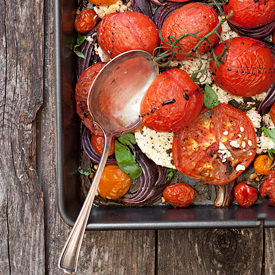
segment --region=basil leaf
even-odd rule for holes
[[[139,177],[142,173],[142,171],[138,164],[136,162],[134,155],[133,156],[130,150],[127,146],[120,143],[116,140],[115,143],[115,157],[118,165],[120,169],[128,175],[131,179],[135,179]]]
[[[81,167],[81,166],[78,167],[78,171],[81,175],[88,176],[91,174],[92,171],[90,166],[88,171],[84,171]]]
[[[74,49],[74,53],[79,57],[85,59],[85,56],[81,51]]]
[[[211,109],[216,106],[219,105],[220,101],[219,103],[218,97],[216,93],[207,82],[204,89],[204,104],[207,108]]]
[[[268,151],[267,152],[270,159],[273,159],[273,155],[275,155],[275,149],[268,149]]]
[[[269,137],[275,144],[275,128],[271,128],[267,129],[266,127],[262,127],[262,130],[267,137]]]
[[[86,37],[87,36],[83,35],[78,34],[77,40],[75,45],[73,46],[73,50],[74,52],[77,56],[82,58],[85,59],[85,56],[81,51],[79,47],[83,44],[86,39]]]
[[[166,172],[166,181],[165,182],[171,181],[174,176],[176,172],[176,170],[171,168],[168,168]]]
[[[131,147],[136,144],[136,142],[135,135],[132,133],[126,133],[118,137],[119,142],[122,144],[127,145]]]

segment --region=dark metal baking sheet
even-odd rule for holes
[[[73,17],[68,15],[72,14],[76,7],[76,2],[55,0],[56,51],[56,143],[57,165],[56,170],[57,180],[58,208],[62,217],[66,223],[72,226],[80,210],[82,204],[81,191],[81,184],[79,176],[76,171],[79,162],[80,152],[80,121],[75,112],[74,93],[74,87],[76,79],[76,61],[75,57],[68,46],[74,40],[73,23]],[[93,207],[87,226],[88,230],[140,229],[200,228],[258,227],[263,220],[265,227],[275,227],[275,213],[274,208],[268,206],[266,200],[264,203],[253,207],[249,209],[244,209],[237,206],[233,206],[229,208],[215,208],[210,205],[193,206],[186,209],[176,209],[164,206],[147,207],[143,208],[117,207]]]

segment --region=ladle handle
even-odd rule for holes
[[[76,274],[78,259],[81,246],[87,223],[95,196],[103,170],[105,166],[110,148],[112,136],[104,135],[104,147],[101,159],[99,164],[91,186],[87,196],[78,217],[68,238],[66,242],[58,262],[58,266],[64,273],[69,274]]]

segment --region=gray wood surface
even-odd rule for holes
[[[2,152],[0,161],[0,274],[28,275],[45,274],[57,275],[62,274],[57,268],[58,258],[70,229],[60,218],[56,205],[55,164],[55,94],[54,7],[53,0],[37,1],[32,0],[14,1],[1,0],[0,5],[0,33],[1,37],[0,48],[0,122],[0,144]],[[255,229],[210,230],[118,231],[90,232],[86,234],[81,252],[79,275],[102,274],[128,275],[175,274],[275,274],[275,229],[264,229],[260,227]]]

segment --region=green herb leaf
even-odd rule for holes
[[[85,55],[80,51],[76,49],[74,49],[74,53],[79,57],[85,59]]]
[[[273,159],[275,154],[275,149],[268,149],[268,151],[267,152],[270,159]]]
[[[204,95],[204,104],[207,108],[211,109],[216,106],[219,105],[220,102],[219,102],[217,94],[215,92],[207,82],[204,89],[205,90]]]
[[[73,46],[73,50],[74,52],[77,56],[82,58],[85,59],[85,55],[81,52],[80,47],[84,42],[86,40],[86,36],[84,35],[82,35],[78,34],[77,40],[75,45]]]
[[[267,129],[266,127],[262,127],[262,130],[267,137],[269,137],[275,144],[275,128],[271,128]]]
[[[173,178],[176,172],[176,170],[171,168],[168,168],[166,172],[166,182],[171,181]]]
[[[90,175],[92,171],[91,167],[90,166],[88,171],[84,171],[80,165],[78,168],[78,171],[81,175],[88,176]]]
[[[119,142],[122,144],[127,145],[131,147],[136,144],[136,142],[135,135],[132,133],[126,133],[118,137]]]
[[[131,179],[135,179],[139,177],[142,173],[142,171],[138,164],[136,162],[135,157],[127,146],[122,144],[116,140],[115,143],[115,157],[118,165],[120,169],[128,175]]]

